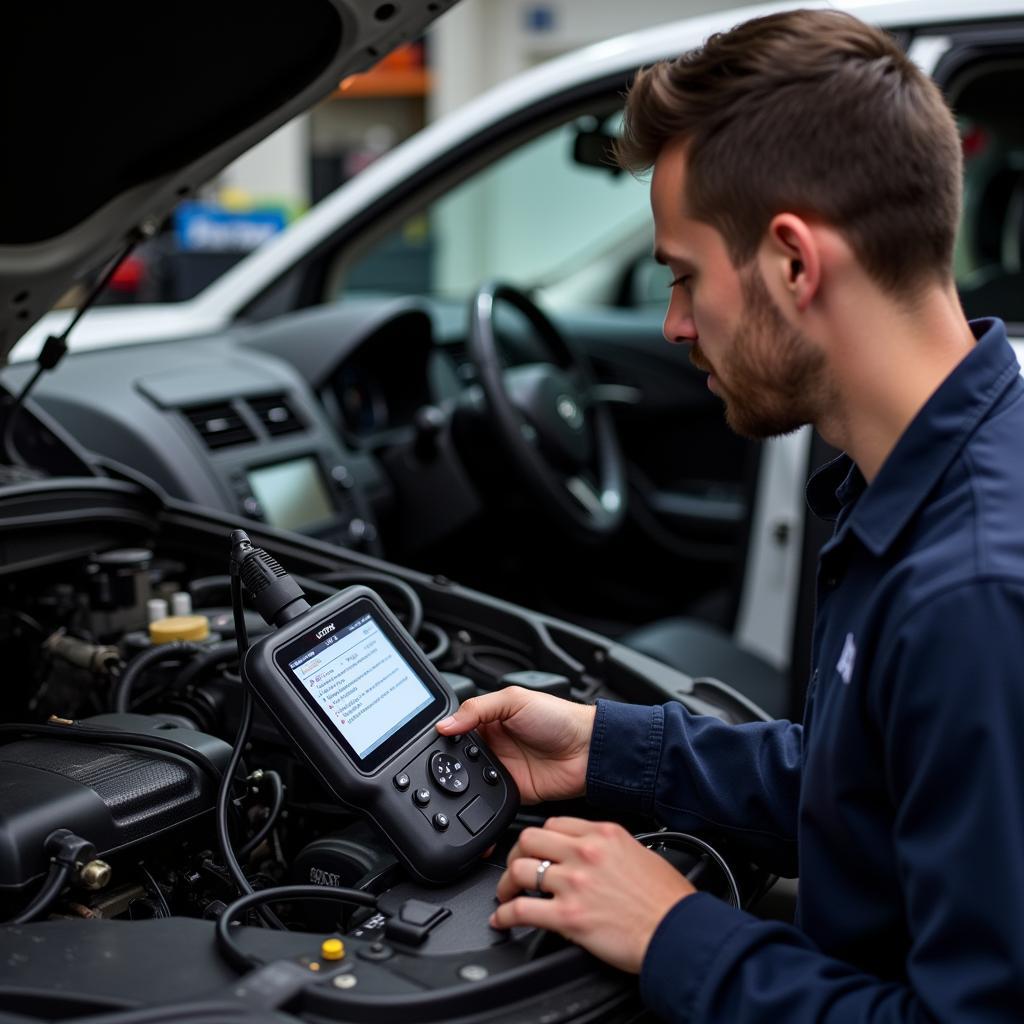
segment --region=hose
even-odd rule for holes
[[[155,646],[139,653],[129,662],[119,680],[115,695],[114,710],[122,713],[131,711],[131,697],[136,681],[145,670],[162,661],[178,658],[206,650],[202,645],[189,641],[172,641],[172,642]]]
[[[316,582],[337,583],[351,585],[363,583],[372,586],[382,586],[390,589],[401,597],[406,606],[408,619],[405,627],[414,638],[419,632],[423,622],[423,609],[422,602],[415,590],[406,582],[394,576],[381,572],[361,570],[338,571],[316,577]]]
[[[73,865],[54,861],[51,865],[46,879],[41,889],[26,909],[6,924],[17,925],[22,925],[30,922],[47,910],[57,898],[62,890],[70,881]]]

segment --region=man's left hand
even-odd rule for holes
[[[637,842],[628,831],[616,824],[566,817],[550,817],[543,828],[525,828],[508,855],[508,866],[498,883],[497,895],[501,903],[490,919],[493,927],[503,929],[521,926],[535,926],[555,931],[614,966],[632,973],[639,973],[649,943],[661,919],[681,899],[697,891],[686,878],[661,857]],[[520,895],[536,889],[538,868],[545,859],[552,863],[543,873],[542,888],[551,898]]]

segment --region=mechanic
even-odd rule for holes
[[[599,701],[597,709],[514,688],[469,700],[437,729],[450,736],[476,727],[516,778],[526,802],[585,796],[610,812],[646,812],[674,829],[723,832],[769,870],[801,879],[796,925],[761,920],[701,892],[617,824],[562,817],[522,832],[498,886],[497,928],[527,925],[553,929],[624,971],[638,972],[645,1003],[665,1020],[751,1022],[1024,1020],[1024,426],[1024,382],[1000,321],[966,323],[951,271],[963,168],[956,125],[937,88],[887,35],[837,11],[769,15],[710,38],[702,49],[640,73],[628,97],[620,161],[633,170],[650,166],[657,255],[674,273],[665,336],[688,346],[736,432],[764,438],[810,424],[845,454],[815,474],[807,490],[812,511],[835,521],[835,533],[820,553],[812,671],[803,725],[782,721],[734,726],[689,714],[678,702],[651,708]]]

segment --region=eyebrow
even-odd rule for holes
[[[694,267],[691,261],[679,255],[672,255],[668,253],[660,247],[656,247],[653,252],[653,258],[659,264],[667,266],[670,262],[678,264],[688,270],[693,270]]]

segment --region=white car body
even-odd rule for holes
[[[314,207],[302,218],[243,260],[193,299],[179,304],[98,308],[85,315],[70,337],[71,351],[154,342],[215,332],[227,327],[259,295],[313,249],[345,228],[350,221],[398,186],[413,179],[443,155],[492,126],[574,87],[675,55],[699,45],[709,35],[752,17],[793,6],[775,4],[746,7],[661,25],[603,42],[551,61],[511,79],[415,135]],[[804,430],[766,445],[735,636],[737,643],[781,668],[787,668],[796,606],[801,553],[799,541],[805,510],[803,495],[810,431]],[[909,27],[1021,16],[1021,1],[912,0],[898,3],[802,4],[807,7],[841,6],[867,21],[889,27]],[[47,335],[60,332],[70,320],[70,310],[49,313],[18,342],[11,355],[11,362],[34,359]],[[931,72],[949,45],[941,30],[916,37],[909,52],[923,70]],[[1024,356],[1024,339],[1013,340],[1019,356]],[[779,543],[780,534],[793,538],[789,543]]]

